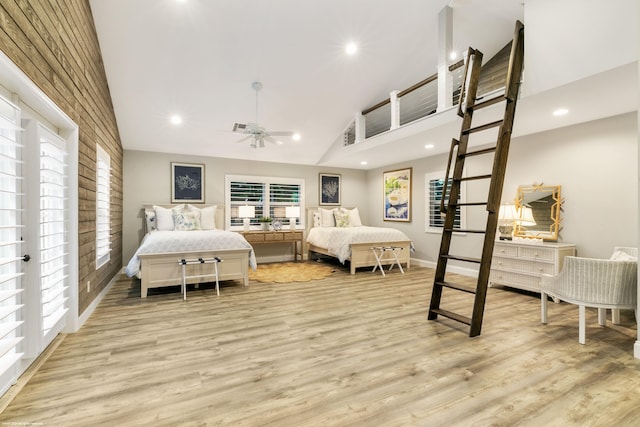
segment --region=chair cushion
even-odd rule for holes
[[[616,251],[611,255],[610,260],[617,261],[637,261],[637,258],[632,256],[625,252],[621,251]]]

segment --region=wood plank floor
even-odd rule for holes
[[[427,310],[434,270],[414,266],[403,276],[396,268],[385,277],[362,269],[354,277],[341,265],[326,279],[294,284],[251,283],[247,289],[238,282],[224,282],[218,298],[210,287],[190,291],[185,303],[175,288],[172,293],[153,291],[147,299],[139,299],[139,283],[122,276],[80,331],[67,337],[0,417],[0,425],[22,423],[63,426],[510,426],[637,426],[640,419],[640,361],[632,357],[636,329],[633,312],[622,312],[622,325],[599,328],[595,310],[588,310],[587,346],[577,344],[578,309],[568,304],[550,304],[549,325],[539,324],[539,296],[497,288],[489,289],[482,336],[470,339],[464,326],[445,319],[427,321]],[[471,305],[464,296],[445,294],[443,308],[458,309]]]

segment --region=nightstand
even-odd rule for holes
[[[240,231],[239,233],[243,235],[248,242],[253,245],[260,244],[272,244],[283,243],[292,244],[293,248],[295,262],[297,261],[299,255],[301,261],[303,258],[303,230],[298,230],[291,231],[289,230],[284,230],[282,231]],[[299,244],[299,251],[298,248],[298,242]]]

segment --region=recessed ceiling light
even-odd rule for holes
[[[345,47],[345,51],[347,55],[351,56],[355,54],[357,52],[358,48],[358,46],[353,42],[349,42]]]
[[[568,114],[569,110],[565,108],[560,108],[556,110],[552,113],[555,116],[562,116]]]
[[[292,135],[292,139],[295,141],[300,141],[301,139],[301,135],[299,133],[295,133]]]
[[[177,115],[172,115],[170,118],[170,123],[174,125],[179,125],[183,123],[183,120],[181,116]]]
[[[366,165],[369,163],[366,161],[361,161],[360,164],[362,165]]]
[[[425,149],[432,149],[434,148],[434,144],[427,144],[423,147],[425,147]]]

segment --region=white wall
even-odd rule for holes
[[[562,194],[565,199],[560,240],[577,244],[579,256],[608,258],[613,246],[638,246],[638,159],[637,112],[512,139],[502,201],[514,201],[518,185],[530,185],[534,182],[562,186]],[[425,232],[425,197],[424,174],[445,170],[446,156],[440,155],[369,171],[367,175],[368,192],[372,195],[367,206],[372,225],[391,226],[402,230],[413,239],[416,247],[415,258],[432,263],[436,262],[441,236]],[[411,223],[390,223],[382,221],[382,172],[392,170],[413,166],[413,203]],[[460,255],[479,256],[482,248],[482,237],[475,235],[458,236],[453,244],[458,246]],[[467,201],[480,201],[486,192],[486,184],[470,182],[467,187]],[[485,214],[468,207],[468,228],[484,228]],[[481,173],[489,167],[488,159],[470,158],[467,163],[469,175]]]
[[[260,176],[292,177],[305,179],[305,202],[307,207],[318,206],[318,181],[319,173],[336,173],[342,175],[342,203],[346,206],[361,206],[366,204],[367,195],[366,188],[365,171],[298,165],[182,155],[125,150],[123,160],[123,178],[124,182],[123,199],[123,265],[126,265],[136,249],[144,233],[142,208],[144,204],[170,204],[170,162],[200,163],[205,165],[205,200],[207,204],[224,205],[224,183],[226,174],[236,174]],[[268,255],[272,252],[269,246],[261,245],[256,251],[257,256]],[[274,253],[281,253],[283,248],[280,244]],[[363,221],[367,220],[366,212],[363,212]]]
[[[636,0],[526,0],[524,12],[525,26],[525,75],[524,96],[534,94],[621,66],[638,60],[639,38],[639,17],[640,2]]]

